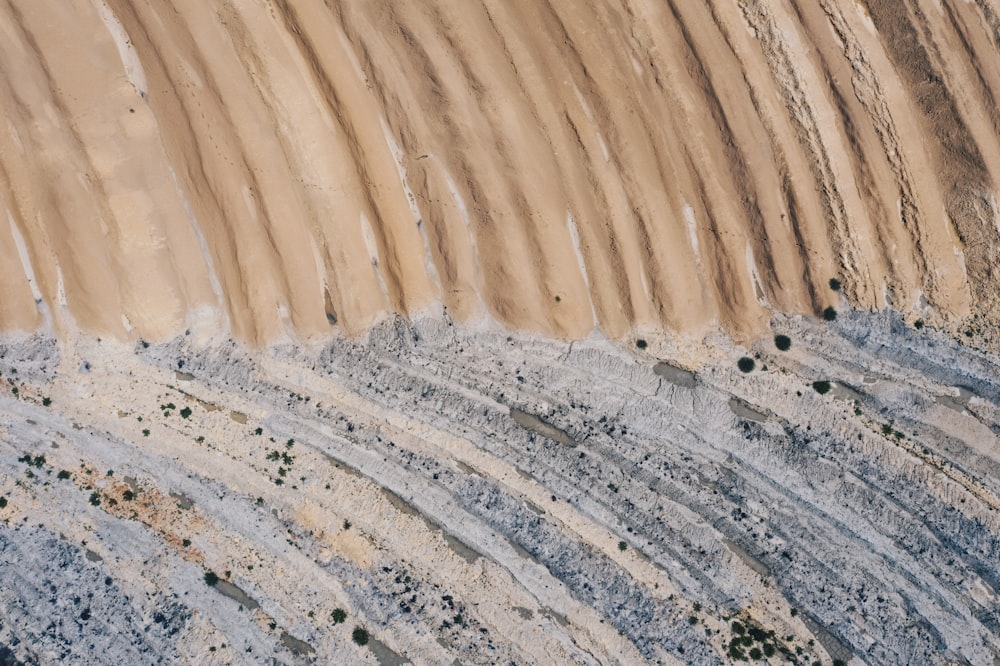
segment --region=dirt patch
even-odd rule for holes
[[[194,501],[182,493],[170,492],[169,496],[177,500],[177,503],[180,508],[186,510],[191,509],[194,505]]]
[[[480,553],[456,537],[446,532],[442,531],[445,540],[451,549],[464,560],[471,564],[476,562],[480,558]]]
[[[752,407],[744,401],[735,397],[731,397],[728,403],[730,410],[738,417],[762,423],[767,422],[770,416]]]
[[[770,578],[770,571],[768,567],[738,544],[729,539],[722,539],[728,549],[738,556],[740,560],[750,568],[765,578]]]
[[[516,423],[522,427],[542,436],[559,443],[571,447],[575,447],[578,443],[564,431],[548,423],[539,417],[511,407],[510,412],[511,416]]]
[[[281,643],[287,648],[299,656],[305,656],[315,654],[315,649],[309,644],[289,634],[285,631],[282,631],[280,639]]]
[[[448,533],[400,496],[388,489],[382,488],[383,493],[391,504],[401,512],[422,519],[430,530],[439,531],[450,548],[463,559],[470,563],[474,563],[481,555],[480,553],[456,537]]]
[[[402,666],[405,664],[411,664],[412,662],[392,650],[382,642],[370,637],[368,644],[371,651],[381,666]]]
[[[831,382],[832,386],[831,393],[833,397],[844,401],[854,403],[854,402],[861,403],[864,401],[864,396],[856,390],[839,382]]]
[[[231,582],[219,580],[214,587],[219,593],[238,602],[250,611],[261,607],[259,603],[254,599],[248,595],[240,588]]]
[[[935,402],[940,405],[947,407],[955,411],[962,413],[966,412],[970,399],[975,395],[972,391],[964,387],[959,386],[955,388],[959,393],[958,397],[945,395],[935,397]]]
[[[664,362],[659,362],[653,368],[653,372],[657,375],[678,386],[690,389],[697,387],[697,381],[695,373],[669,364]]]

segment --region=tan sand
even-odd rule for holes
[[[1000,316],[996,270],[1000,233],[995,184],[1000,176],[1000,77],[996,2],[822,0],[816,3],[646,0],[374,0],[359,2],[175,0],[147,4],[126,0],[0,1],[0,249],[0,329],[81,329],[122,338],[164,339],[188,330],[200,336],[232,335],[253,343],[363,331],[387,312],[412,313],[440,303],[459,321],[489,316],[507,325],[569,338],[585,337],[595,326],[614,338],[637,328],[701,335],[720,326],[740,338],[762,332],[772,310],[814,314],[840,300],[826,283],[837,276],[851,305],[866,308],[891,306],[936,323],[956,326],[975,311],[995,322]]]

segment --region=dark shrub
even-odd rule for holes
[[[345,611],[341,608],[337,608],[332,612],[331,617],[332,621],[336,624],[342,624],[346,619],[347,615]]]
[[[636,343],[636,347],[641,350],[646,349],[648,345],[646,340],[642,339],[637,339]]]
[[[352,641],[358,645],[363,646],[367,644],[369,640],[369,636],[367,631],[361,627],[355,627],[352,633]]]
[[[829,285],[832,290],[836,291],[840,291],[842,285],[840,281],[834,277],[829,280]]]
[[[737,364],[739,369],[740,370],[745,373],[748,373],[754,370],[755,366],[755,361],[751,358],[747,357],[743,357],[739,359]]]
[[[207,585],[211,586],[215,586],[219,581],[219,577],[214,572],[210,571],[206,571],[204,575],[204,581]]]
[[[834,321],[837,317],[837,312],[832,306],[825,309],[822,314],[823,319],[827,321]]]
[[[779,334],[774,337],[774,341],[776,348],[782,351],[786,351],[790,349],[791,343],[791,339],[785,335]]]
[[[818,381],[814,381],[812,385],[815,391],[820,394],[825,394],[830,391],[831,386],[830,382],[825,380]]]

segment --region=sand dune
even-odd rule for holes
[[[119,337],[168,339],[185,330],[260,342],[363,331],[387,313],[411,314],[440,303],[458,321],[490,317],[510,326],[573,339],[596,328],[615,338],[637,328],[702,334],[720,326],[739,337],[761,332],[773,310],[813,314],[836,301],[826,281],[838,277],[850,302],[860,308],[894,308],[954,328],[976,316],[996,323],[1000,219],[994,189],[1000,175],[1000,69],[1000,8],[993,0],[924,2],[825,0],[819,2],[459,1],[332,3],[78,0],[56,3],[7,0],[0,4],[0,100],[7,130],[0,133],[0,287],[0,328],[83,330]]]

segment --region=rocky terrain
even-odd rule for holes
[[[569,344],[487,326],[472,331],[440,316],[385,322],[359,341],[339,337],[321,346],[286,345],[256,352],[234,343],[201,347],[185,336],[166,343],[128,345],[92,338],[58,346],[41,335],[3,345],[0,439],[2,643],[15,663],[694,663],[729,663],[742,657],[771,663],[992,664],[1000,654],[998,617],[1000,376],[997,360],[927,328],[917,330],[890,311],[869,315],[844,308],[835,322],[780,316],[771,325],[792,341],[785,352],[766,339],[744,349],[720,339],[681,348],[671,336],[650,337],[629,349],[596,336]],[[749,374],[736,368],[741,354],[757,362]],[[351,641],[358,627],[368,633],[365,646]]]

